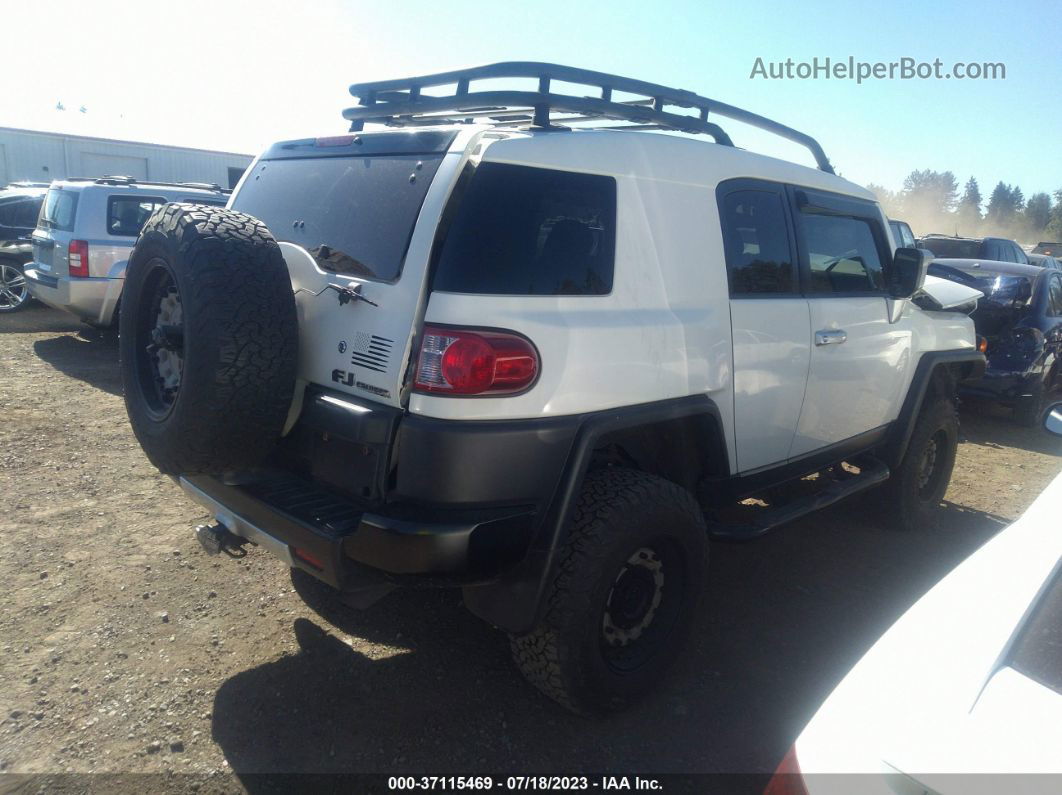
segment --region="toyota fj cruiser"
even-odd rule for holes
[[[661,85],[547,64],[509,63],[417,78],[355,85],[350,135],[278,142],[253,162],[225,209],[171,204],[154,211],[137,242],[126,280],[120,339],[126,402],[133,429],[149,458],[214,515],[218,524],[196,529],[205,548],[214,552],[253,542],[363,603],[397,585],[461,586],[467,608],[511,635],[516,664],[541,691],[577,712],[617,708],[653,686],[690,631],[707,575],[708,538],[744,539],[880,483],[898,522],[910,528],[928,522],[949,481],[957,443],[955,384],[984,368],[969,317],[915,306],[929,252],[893,248],[886,218],[869,192],[836,176],[815,140],[756,114]],[[714,117],[735,119],[774,132],[811,150],[817,170],[750,153],[734,147]],[[475,80],[532,79],[529,89],[474,91]],[[591,86],[594,97],[554,93],[558,81]],[[709,135],[710,143],[644,129]],[[393,128],[365,133],[366,122]]]

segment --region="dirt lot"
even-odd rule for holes
[[[211,558],[200,551],[190,528],[209,518],[146,461],[129,429],[120,393],[115,339],[86,332],[59,313],[35,305],[18,315],[0,318],[0,482],[2,489],[0,579],[7,587],[0,615],[2,711],[0,715],[0,769],[7,773],[136,771],[213,774],[218,785],[255,789],[253,772],[335,771],[446,774],[510,773],[770,771],[818,704],[881,631],[945,572],[1021,512],[1061,467],[1062,444],[1053,438],[966,410],[962,416],[965,436],[940,529],[903,535],[890,530],[860,502],[841,505],[749,545],[714,545],[708,609],[694,647],[659,694],[631,712],[604,721],[572,717],[537,695],[509,665],[507,639],[462,610],[459,592],[396,592],[367,612],[353,612],[258,550],[240,560]],[[174,788],[191,779],[172,775]]]

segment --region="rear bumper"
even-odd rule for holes
[[[232,533],[266,549],[291,566],[301,568],[340,590],[371,575],[398,581],[405,579],[455,585],[479,584],[490,581],[521,557],[530,539],[534,513],[530,508],[467,512],[439,521],[381,515],[364,511],[359,506],[292,475],[280,473],[237,486],[206,475],[181,477],[180,486]]]
[[[57,276],[41,270],[31,263],[24,271],[28,288],[33,297],[54,308],[69,312],[92,324],[108,327],[113,322],[115,309],[120,298],[124,281],[120,279],[90,277],[85,279],[66,276]]]

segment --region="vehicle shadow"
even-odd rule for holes
[[[1009,415],[1009,411],[986,404],[964,406],[961,415],[961,428],[967,442],[977,445],[996,448],[1011,447],[1047,455],[1062,456],[1062,440],[1037,427],[1033,428],[1023,427],[1012,420]]]
[[[365,612],[345,607],[333,593],[297,572],[292,582],[320,620],[297,619],[292,628],[299,652],[235,675],[218,688],[213,709],[213,735],[232,769],[251,792],[275,788],[263,773],[366,773],[462,775],[499,774],[770,773],[819,704],[879,635],[935,582],[1005,524],[997,517],[946,503],[937,529],[905,534],[869,521],[865,503],[833,506],[750,544],[714,544],[704,614],[688,651],[656,693],[627,712],[603,718],[572,716],[536,693],[511,666],[506,638],[464,611],[457,591],[397,591]],[[750,791],[763,788],[763,779],[745,780]],[[350,635],[369,656],[353,649],[344,638]],[[744,788],[729,780],[727,789]]]
[[[86,326],[73,315],[52,308],[32,300],[21,309],[11,314],[0,314],[0,333],[29,333],[78,331]]]
[[[37,356],[62,373],[113,395],[122,395],[122,381],[119,366],[117,336],[114,332],[82,327],[77,335],[65,335],[34,341],[33,348]]]

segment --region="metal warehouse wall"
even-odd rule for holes
[[[16,180],[43,182],[70,177],[93,177],[119,174],[165,182],[210,182],[229,188],[253,159],[249,155],[184,148],[0,127],[0,186]]]

